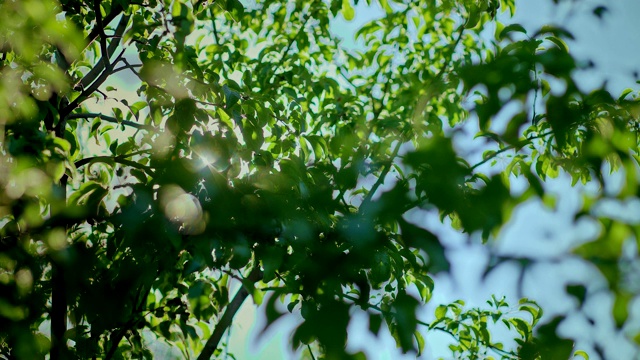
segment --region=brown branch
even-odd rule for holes
[[[50,313],[51,323],[51,342],[50,359],[53,360],[67,359],[65,335],[67,323],[67,292],[64,265],[52,258],[51,261],[52,270],[51,285],[51,309]],[[66,207],[68,178],[66,175],[61,178],[59,183],[55,185],[59,189],[60,198],[53,202],[52,207],[52,213],[57,214],[62,212]],[[54,127],[54,133],[57,138],[63,138],[64,136],[66,122],[65,118],[59,114],[58,124]],[[66,104],[66,99],[62,99],[58,105],[61,107]],[[67,233],[67,228],[65,225],[65,237]]]
[[[90,157],[79,160],[74,163],[75,168],[79,168],[88,164],[95,162],[99,162],[108,163],[112,162],[142,170],[150,176],[154,176],[155,172],[152,168],[141,164],[131,160],[126,159],[139,154],[147,150],[141,150],[143,151],[115,156],[98,156]],[[69,176],[67,172],[61,177],[61,182],[67,182]]]
[[[104,70],[95,82],[94,82],[86,89],[82,91],[82,93],[67,106],[61,110],[61,118],[66,118],[67,114],[68,115],[101,86],[112,73],[112,70]],[[114,62],[117,63],[122,57],[124,53],[124,49],[118,56]]]
[[[114,3],[114,4],[110,13],[102,19],[103,23],[108,25],[112,21],[124,11],[121,5]],[[88,47],[100,34],[99,28],[94,28],[85,40],[86,46]]]
[[[96,29],[98,32],[102,58],[101,58],[104,68],[110,71],[112,65],[109,60],[110,56],[107,47],[107,39],[104,30],[103,20],[100,7],[101,7],[101,0],[93,0],[94,8],[94,12],[96,19]]]
[[[248,297],[249,293],[246,287],[242,286],[238,291],[231,302],[227,307],[222,317],[216,326],[211,336],[206,342],[202,351],[196,360],[206,360],[211,359],[224,333],[230,326],[235,315],[246,298]],[[247,279],[252,282],[256,282],[262,278],[262,271],[259,270],[259,267],[255,267]]]
[[[118,346],[120,342],[125,335],[128,330],[129,330],[127,326],[125,324],[125,326],[114,333],[112,333],[110,339],[111,345],[108,351],[105,356],[105,360],[109,360],[112,359],[116,352],[118,348]]]
[[[51,323],[51,343],[50,360],[60,360],[65,358],[65,351],[66,349],[64,335],[66,331],[67,314],[66,293],[66,283],[64,277],[64,271],[61,265],[56,263],[52,263],[52,276],[51,283],[52,289],[51,298],[52,304],[50,313]]]
[[[84,89],[94,82],[105,68],[105,62],[108,62],[111,57],[115,52],[120,43],[123,34],[128,24],[129,16],[127,15],[123,15],[118,24],[114,34],[113,38],[106,51],[106,56],[103,52],[102,58],[83,78],[74,85],[74,88]],[[106,21],[106,17],[104,22]]]
[[[139,318],[134,314],[137,312],[139,313],[143,311],[143,307],[149,292],[145,289],[144,285],[138,288],[138,289],[133,300],[133,305],[135,310],[130,319],[125,323],[120,328],[117,332],[111,334],[111,346],[105,357],[105,360],[112,359],[115,355],[121,341],[129,331],[133,329],[137,322]],[[145,291],[145,295],[142,296],[143,301],[141,303],[140,299],[141,295]]]

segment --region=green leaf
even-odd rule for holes
[[[622,102],[627,96],[629,94],[633,92],[634,90],[630,88],[625,88],[627,89],[623,90],[617,100],[618,102]]]
[[[578,355],[579,356],[585,360],[589,360],[589,356],[586,352],[581,350],[578,350],[574,352],[574,357],[575,359]]]
[[[436,320],[440,320],[444,318],[447,312],[447,308],[448,309],[446,305],[440,305],[436,308],[435,313]]]
[[[222,88],[225,95],[225,109],[231,109],[241,98],[241,96],[239,92],[230,88],[226,83]]]
[[[355,16],[355,12],[353,8],[350,3],[350,0],[342,0],[342,13],[345,19],[345,20],[349,21],[353,20]]]
[[[554,36],[550,36],[545,38],[555,44],[558,48],[564,52],[568,52],[569,50],[568,46],[565,41],[560,38]]]
[[[549,25],[545,25],[532,37],[536,37],[543,34],[548,34],[546,33],[552,34],[556,37],[562,38],[566,38],[572,40],[576,39],[575,38],[571,32],[570,32],[564,28],[559,26]]]
[[[526,35],[527,33],[526,29],[521,25],[519,24],[511,24],[503,28],[499,35],[498,40],[502,40],[507,37],[510,33],[514,32],[518,32]]]
[[[612,310],[613,318],[618,329],[622,327],[626,322],[628,318],[629,314],[629,307],[633,297],[631,294],[623,291],[618,291],[615,295],[614,303]]]
[[[416,340],[417,344],[417,356],[419,356],[423,353],[425,345],[425,341],[424,338],[420,332],[418,330],[414,332],[414,336]]]
[[[416,350],[413,340],[417,325],[417,321],[415,315],[416,308],[418,304],[417,300],[410,296],[402,293],[399,293],[393,303],[394,314],[394,319],[397,325],[394,332],[394,336],[400,348],[405,352],[412,350]]]
[[[596,6],[592,11],[595,16],[601,19],[604,15],[605,14],[609,11],[607,7],[603,6]]]
[[[402,234],[402,238],[407,246],[423,249],[429,257],[428,262],[429,271],[435,274],[442,272],[448,272],[450,268],[449,262],[445,254],[444,247],[436,236],[428,230],[420,228],[401,219],[399,222]]]
[[[586,292],[586,288],[584,285],[576,284],[568,284],[570,285],[566,285],[566,289],[567,293],[571,295],[577,299],[579,307],[583,307],[582,306],[585,300],[587,291]]]
[[[378,335],[382,322],[382,316],[379,314],[370,313],[369,316],[369,329],[373,334]]]

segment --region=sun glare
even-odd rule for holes
[[[210,167],[214,167],[216,162],[218,161],[218,157],[214,154],[210,152],[205,152],[197,155],[200,159],[200,163],[202,168],[207,167],[212,168]]]

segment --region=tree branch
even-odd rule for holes
[[[125,335],[128,330],[129,330],[127,326],[128,324],[125,325],[125,326],[114,333],[112,333],[110,339],[111,345],[108,351],[105,356],[105,360],[109,360],[112,359],[116,352],[118,348],[118,346],[120,342]]]
[[[67,310],[66,297],[66,285],[64,271],[61,265],[54,262],[52,262],[52,273],[51,284],[52,288],[51,299],[52,304],[50,313],[51,323],[51,343],[50,360],[60,360],[65,358],[65,347],[64,335],[66,331],[66,326],[67,318],[66,314]]]
[[[216,24],[215,23],[215,18],[213,10],[213,7],[210,7],[211,20],[213,33],[215,42],[215,44],[219,46],[220,44],[219,37]]]
[[[376,181],[370,190],[366,195],[361,204],[359,208],[359,212],[366,208],[366,206],[370,203],[373,196],[379,187],[383,184],[386,177],[392,166],[392,164],[398,153],[402,144],[403,144],[403,139],[399,139],[388,161],[385,165],[385,167]]]
[[[103,18],[103,23],[108,25],[112,21],[124,11],[121,5],[116,2],[114,2],[111,12],[107,16]],[[98,28],[94,28],[91,32],[87,37],[85,41],[87,47],[97,38],[100,33]]]
[[[311,348],[310,344],[307,344],[307,348],[312,359],[312,360],[316,360],[316,358]]]
[[[112,71],[104,70],[95,82],[94,82],[86,89],[82,91],[82,93],[67,106],[61,110],[61,118],[65,118],[69,114],[100,87],[112,73]],[[115,64],[122,58],[124,51],[123,49],[114,62]]]
[[[120,43],[123,34],[128,24],[129,16],[127,15],[123,15],[119,22],[112,38],[113,38],[106,51],[106,56],[103,49],[102,58],[98,62],[81,80],[74,85],[74,88],[84,89],[96,80],[96,79],[105,68],[105,62],[109,63],[109,60],[116,50]],[[99,29],[94,29],[95,31]]]
[[[67,120],[74,119],[88,119],[98,117],[103,120],[112,123],[126,125],[134,128],[139,129],[150,131],[157,131],[157,129],[150,125],[140,124],[132,121],[124,120],[119,120],[114,117],[109,116],[98,113],[80,113],[78,114],[71,114],[66,117]]]
[[[388,162],[375,183],[374,184],[363,200],[360,206],[360,211],[366,207],[370,202],[377,189],[382,185],[386,177],[392,166],[394,160],[398,153],[403,141],[399,140]],[[456,48],[462,38],[464,30],[464,26],[460,26],[458,30],[458,35],[456,39],[450,47],[451,54],[446,64],[445,63],[436,76],[431,82],[432,83],[436,80],[441,78],[446,70],[449,66]],[[390,83],[388,80],[385,85],[385,90],[378,109],[374,110],[374,117],[372,121],[375,121],[379,116],[384,106],[383,103],[386,91]]]
[[[280,59],[279,64],[283,64],[285,58],[293,45],[296,41],[298,37],[302,34],[307,23],[311,16],[305,16],[305,18],[301,26],[295,35],[291,38],[290,39],[287,46],[283,52]]]
[[[233,318],[249,294],[248,290],[245,286],[241,286],[231,302],[227,307],[222,317],[216,326],[211,336],[206,342],[202,351],[196,360],[207,360],[211,358],[219,343],[225,331],[228,329],[232,322]],[[247,279],[252,282],[256,282],[262,278],[262,273],[257,265],[248,277]]]
[[[94,13],[96,18],[96,30],[98,30],[99,39],[101,51],[102,56],[101,61],[103,64],[104,68],[110,71],[112,65],[109,60],[110,58],[109,53],[107,47],[107,40],[105,35],[103,21],[100,6],[101,8],[101,0],[93,0],[94,9]]]
[[[460,42],[462,37],[464,33],[465,28],[464,25],[460,25],[458,29],[457,28],[458,36],[454,42],[454,43],[450,45],[450,51],[449,58],[447,61],[440,70],[436,76],[431,82],[432,83],[436,80],[440,79],[444,74],[444,73],[451,63],[455,50]]]
[[[136,75],[138,74],[135,70],[135,68],[138,68],[144,66],[141,64],[130,64],[126,63],[126,65],[120,67],[113,70],[113,72],[114,74],[121,71],[128,69],[132,70]],[[123,59],[123,63],[124,61],[126,59]]]
[[[51,310],[50,314],[51,322],[51,343],[50,360],[61,360],[67,357],[65,335],[67,323],[67,293],[64,264],[51,257],[52,274],[51,281]],[[68,178],[65,174],[56,186],[61,197],[52,203],[52,213],[57,214],[62,213],[66,207],[67,199],[67,188]],[[58,122],[54,128],[54,133],[57,138],[63,138],[65,133],[66,119],[58,112]],[[64,97],[57,104],[53,104],[57,110],[66,105],[67,101]],[[65,225],[64,229],[66,238],[68,229]],[[49,115],[53,116],[50,109]]]
[[[450,335],[463,346],[464,345],[453,332],[445,328],[437,327],[433,327],[428,323],[419,319],[416,319],[417,324],[425,326],[430,330],[436,330],[444,332]],[[497,347],[489,342],[484,342],[480,341],[481,344],[494,351],[502,355],[509,356],[516,356],[511,352],[505,351]],[[396,314],[392,311],[385,311],[380,307],[376,305],[372,304],[368,304],[368,307],[377,311],[386,316],[396,317]],[[347,294],[338,295],[344,298],[356,302],[360,300],[355,297],[351,296]]]
[[[517,148],[521,148],[528,144],[533,140],[545,137],[552,134],[554,132],[550,131],[544,133],[533,136],[523,140],[517,144],[511,145],[503,148],[495,152],[490,156],[487,157],[481,161],[477,163],[470,168],[470,172],[474,170],[480,166],[495,158],[499,155],[509,150]]]
[[[155,175],[154,169],[131,160],[127,160],[126,158],[135,155],[133,154],[124,154],[126,155],[114,156],[98,156],[86,158],[77,161],[73,164],[77,168],[81,167],[94,162],[113,162],[132,167],[141,170],[145,172],[151,176]]]

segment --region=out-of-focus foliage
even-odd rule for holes
[[[575,84],[576,71],[589,69],[571,56],[565,43],[572,35],[560,27],[548,26],[528,35],[520,25],[497,22],[515,12],[514,0],[330,1],[257,1],[251,5],[237,0],[92,0],[0,0],[0,184],[0,354],[7,358],[151,358],[150,339],[160,340],[180,350],[186,358],[221,356],[220,340],[246,296],[265,306],[269,326],[287,310],[302,315],[301,323],[292,335],[292,346],[317,343],[326,359],[363,358],[345,351],[350,316],[358,310],[369,315],[371,332],[377,334],[384,322],[403,351],[422,352],[426,331],[446,332],[453,337],[451,352],[457,358],[552,359],[586,356],[555,331],[562,317],[534,329],[542,314],[536,303],[525,299],[513,310],[504,300],[490,299],[487,309],[465,309],[462,302],[439,306],[431,323],[418,318],[415,310],[430,300],[434,285],[432,275],[451,270],[445,247],[432,228],[411,221],[409,214],[434,209],[472,239],[492,240],[518,205],[534,197],[549,201],[543,182],[565,171],[577,182],[607,185],[609,168],[625,175],[615,191],[586,196],[580,216],[601,222],[600,237],[573,250],[575,255],[595,265],[605,276],[616,299],[611,314],[621,328],[638,291],[627,279],[638,257],[623,250],[640,236],[639,223],[605,215],[597,207],[605,200],[623,204],[638,201],[638,101],[633,89],[614,97],[604,89],[586,93]],[[337,20],[369,19],[357,32],[355,46],[344,46]],[[481,158],[460,152],[457,141],[466,129],[479,129],[473,141],[486,150]],[[514,176],[526,178],[530,186],[523,192],[511,192],[510,183]],[[510,338],[507,347],[490,334],[501,325]],[[584,302],[586,294],[577,284],[568,291]],[[236,296],[229,291],[242,285]]]

